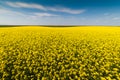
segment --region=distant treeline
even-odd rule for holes
[[[29,26],[33,26],[42,27],[40,26],[45,27],[89,27],[87,26],[92,27],[100,26],[100,27],[104,26],[108,27],[107,26],[111,27],[109,26],[114,27],[120,27],[120,26],[110,25],[0,25],[0,27],[18,27]]]
[[[0,27],[21,27],[21,25],[0,25]]]
[[[40,26],[45,27],[75,27],[77,26],[65,25],[0,25],[0,27],[17,27],[30,26],[35,26],[40,27],[38,26],[42,27]]]

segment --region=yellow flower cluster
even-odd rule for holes
[[[34,27],[27,27],[5,28],[1,28],[0,31],[0,80],[120,80],[120,28],[118,27],[76,27],[66,28],[36,27],[32,26]]]

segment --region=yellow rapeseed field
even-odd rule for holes
[[[24,26],[22,26],[24,27],[0,28],[0,80],[120,80],[120,28],[118,27],[103,27],[105,26],[97,27],[67,27],[62,28],[52,27],[45,27],[27,26],[29,27]]]

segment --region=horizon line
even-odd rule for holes
[[[54,26],[52,27],[59,26],[120,26],[120,25],[0,25],[0,27],[3,26]]]

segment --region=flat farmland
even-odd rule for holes
[[[80,27],[48,27],[26,26],[28,27],[25,26],[21,27],[5,27],[0,28],[0,79],[3,80],[56,80],[114,80],[120,80],[120,27],[110,27],[99,26],[90,27],[92,26]]]

